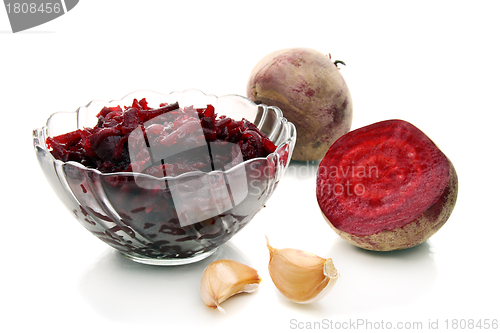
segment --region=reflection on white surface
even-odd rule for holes
[[[95,311],[109,320],[123,322],[142,322],[146,323],[159,322],[166,322],[170,319],[177,321],[181,318],[188,318],[190,314],[198,315],[205,313],[211,314],[212,310],[206,307],[199,296],[199,285],[203,271],[208,264],[219,259],[232,259],[250,265],[249,260],[230,243],[226,243],[218,249],[218,251],[208,258],[199,262],[181,266],[152,266],[136,263],[126,258],[115,250],[108,250],[90,266],[82,276],[79,286],[79,292]],[[231,309],[233,313],[238,309]]]
[[[338,298],[342,300],[342,306],[337,309],[339,314],[349,314],[379,310],[383,308],[391,308],[409,303],[418,298],[424,297],[430,291],[437,280],[438,272],[433,258],[431,245],[427,242],[410,249],[388,252],[375,252],[358,248],[344,241],[339,241],[333,245],[329,254],[332,258],[340,274],[336,292]]]
[[[209,263],[219,259],[226,258],[249,264],[249,258],[228,242],[212,256],[199,262],[183,266],[163,267],[145,265],[132,262],[114,250],[108,250],[83,274],[79,288],[82,297],[100,314],[109,319],[128,322],[153,321],[163,321],[169,318],[180,318],[186,316],[186,311],[206,313],[211,316],[211,312],[201,301],[198,290],[202,272]],[[323,301],[306,305],[292,303],[280,295],[267,277],[267,272],[260,272],[264,279],[266,294],[260,296],[272,299],[292,313],[296,311],[300,313],[321,317],[333,315],[352,315],[392,308],[409,303],[418,298],[425,297],[437,280],[438,272],[432,257],[431,246],[426,242],[412,249],[393,252],[372,252],[357,248],[343,241],[334,243],[329,252],[322,255],[331,257],[340,273],[340,278],[330,295]],[[231,315],[239,310],[235,307],[231,307]]]

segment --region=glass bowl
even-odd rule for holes
[[[178,265],[199,261],[209,256],[245,226],[265,204],[272,194],[289,164],[296,139],[295,126],[284,118],[280,109],[276,107],[256,104],[244,97],[236,95],[215,96],[206,94],[198,90],[190,90],[165,94],[149,91],[136,91],[119,100],[107,101],[93,101],[73,112],[58,112],[51,115],[44,126],[33,131],[33,143],[41,169],[55,192],[76,219],[91,233],[132,260],[143,263],[157,265]],[[214,105],[216,113],[237,120],[244,118],[253,123],[272,140],[278,148],[265,158],[255,158],[208,171],[189,171],[176,176],[159,177],[137,171],[104,173],[76,162],[63,162],[54,158],[47,147],[45,139],[87,127],[93,128],[97,122],[96,116],[103,107],[130,106],[134,100],[145,98],[151,107],[158,107],[160,103],[179,103],[180,108],[192,106],[196,108],[206,108],[208,104]]]

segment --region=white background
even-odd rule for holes
[[[112,1],[84,0],[63,17],[23,32],[12,34],[4,8],[0,8],[0,101],[2,120],[2,204],[0,298],[0,325],[2,332],[136,332],[170,332],[174,329],[216,332],[303,331],[308,323],[321,322],[321,330],[348,331],[348,324],[370,322],[373,328],[390,325],[421,323],[424,332],[431,322],[451,331],[453,320],[500,320],[498,263],[499,259],[498,129],[500,118],[500,7],[496,1],[179,1]],[[355,248],[340,239],[324,221],[316,204],[314,165],[293,163],[271,199],[251,223],[208,260],[181,267],[151,267],[130,262],[85,231],[55,197],[39,169],[32,146],[31,131],[43,125],[50,114],[57,111],[71,111],[93,99],[116,99],[141,88],[168,93],[193,87],[215,95],[245,94],[246,82],[254,65],[265,55],[277,49],[296,46],[312,47],[348,64],[340,69],[350,88],[354,103],[354,128],[397,117],[411,122],[429,135],[455,164],[459,178],[458,204],[446,225],[427,242],[413,249],[390,253],[373,253]],[[268,234],[274,247],[295,247],[332,259],[342,276],[330,294],[318,303],[298,306],[284,299],[274,286],[267,271],[268,255],[264,236]],[[256,268],[263,280],[257,293],[236,296],[223,303],[226,314],[205,307],[198,295],[199,278],[207,263],[221,257],[233,258]],[[368,325],[349,326],[354,331],[363,331]]]

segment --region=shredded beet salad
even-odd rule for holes
[[[243,119],[238,121],[222,115],[218,117],[213,106],[208,104],[206,108],[180,107],[178,103],[161,103],[158,108],[150,108],[145,98],[140,100],[134,99],[131,107],[104,107],[97,115],[97,125],[92,128],[85,128],[57,136],[47,138],[47,146],[55,158],[65,162],[70,161],[78,162],[87,167],[96,169],[104,173],[138,171],[155,175],[161,174],[173,176],[185,172],[198,170],[209,171],[234,163],[236,154],[241,155],[243,161],[258,157],[264,157],[275,151],[276,147],[272,141],[250,121]],[[150,151],[161,149],[166,152],[166,147],[171,150],[181,152],[156,161]],[[215,148],[207,155],[207,146]],[[132,159],[129,152],[133,152]]]

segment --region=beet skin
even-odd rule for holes
[[[334,141],[350,130],[352,119],[352,101],[347,85],[334,62],[326,55],[316,50],[305,48],[291,48],[273,52],[264,57],[253,69],[247,84],[247,97],[255,102],[279,107],[286,118],[296,126],[298,139],[291,159],[304,161],[313,160],[320,160]]]

